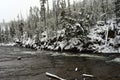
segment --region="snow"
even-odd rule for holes
[[[120,63],[120,58],[118,57],[116,58],[115,58],[109,61],[105,61],[108,62],[115,62]]]
[[[57,38],[61,36],[62,38],[65,34],[65,29],[61,29],[63,30],[58,30],[57,33]]]
[[[31,45],[31,46],[36,42],[30,38],[27,39],[22,41],[22,44],[27,45]]]
[[[23,37],[22,35],[22,40],[21,42],[24,47],[27,45],[31,46],[31,47],[44,49],[46,48],[50,50],[57,50],[61,49],[61,51],[66,50],[76,49],[80,51],[84,50],[91,50],[96,52],[109,53],[118,53],[116,52],[120,51],[120,48],[116,49],[115,46],[119,44],[120,44],[120,36],[118,35],[117,34],[115,38],[113,38],[109,37],[109,30],[114,30],[115,26],[116,27],[114,20],[112,20],[112,19],[108,21],[108,24],[106,24],[102,21],[98,21],[96,25],[91,29],[89,34],[87,35],[88,41],[86,38],[85,41],[81,37],[77,37],[76,39],[76,35],[72,37],[66,39],[66,34],[64,33],[68,33],[70,32],[65,30],[68,28],[66,28],[56,31],[57,33],[57,35],[52,37],[56,38],[54,39],[50,38],[49,40],[48,37],[47,31],[45,31],[41,34],[42,36],[42,38],[40,40],[41,44],[42,42],[43,44],[39,46],[35,44],[36,35],[35,34],[33,38],[27,38],[26,33],[24,33]],[[74,31],[70,34],[76,34],[77,28],[82,31],[81,33],[85,32],[84,31],[84,30],[79,23],[76,23],[76,24],[70,27],[69,29]],[[87,43],[88,43],[87,47],[84,49],[83,45],[84,46]],[[16,41],[19,41],[17,38]],[[60,40],[58,39],[61,38]]]
[[[15,46],[17,44],[15,43],[0,43],[0,46]]]
[[[92,47],[92,49],[98,49],[98,52],[107,53],[116,53],[119,51],[113,47],[115,46],[115,45],[119,43],[120,43],[120,36],[116,36],[116,38],[109,38],[108,36],[109,32],[108,34],[109,29],[114,30],[115,25],[113,24],[115,23],[112,19],[108,21],[108,24],[105,24],[101,26],[100,24],[102,23],[102,24],[104,23],[100,21],[100,23],[98,20],[98,24],[100,25],[96,25],[92,30],[91,28],[89,35],[87,35],[91,40],[89,41],[93,42],[97,42],[95,41],[100,42],[102,43],[100,44],[94,44],[88,47]],[[103,34],[105,37],[106,38],[102,38]]]
[[[58,42],[58,44],[61,49],[62,52],[67,43],[66,41],[61,41],[63,42]]]

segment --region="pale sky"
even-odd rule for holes
[[[4,18],[5,22],[11,21],[9,20],[14,20],[14,17],[16,20],[18,13],[19,15],[21,13],[25,19],[29,13],[29,10],[30,6],[36,6],[40,7],[40,5],[39,0],[0,0],[0,22],[2,22]],[[52,7],[52,2],[51,4],[52,0],[49,0],[50,7],[51,5]]]
[[[14,20],[14,18],[16,18],[19,13],[20,15],[20,13],[24,16],[22,17],[26,17],[28,15],[29,11],[29,7],[32,6],[39,6],[40,4],[39,5],[39,0],[0,0],[0,22],[3,21],[4,18],[6,22],[11,21],[9,20]]]

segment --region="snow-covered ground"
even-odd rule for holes
[[[97,25],[92,29],[91,30],[89,35],[88,36],[90,39],[91,37],[91,42],[95,43],[92,45],[94,45],[98,52],[107,53],[119,53],[119,49],[118,51],[119,47],[117,49],[115,46],[119,43],[116,42],[116,39],[120,39],[120,38],[117,38],[117,36],[114,32],[113,34],[110,34],[110,31],[114,31],[113,32],[115,31],[115,27],[117,27],[114,23],[114,22],[112,19],[108,21],[108,24],[104,25],[106,24],[102,25]],[[115,38],[111,38],[111,36],[114,34],[115,34]],[[120,41],[120,40],[117,40],[118,41]]]
[[[36,44],[36,35],[32,38],[28,38],[27,39],[26,34],[24,34],[21,41],[20,41],[23,47],[30,46],[28,47],[32,47],[36,49],[41,49],[56,50],[60,50],[62,51],[67,50],[67,51],[71,50],[75,50],[80,51],[87,50],[96,52],[105,53],[119,53],[120,51],[120,49],[118,45],[116,49],[116,44],[117,46],[120,40],[120,37],[117,35],[114,36],[113,34],[115,34],[115,27],[117,27],[114,22],[115,21],[111,19],[111,20],[108,21],[108,24],[103,23],[103,21],[98,21],[98,23],[91,29],[89,34],[86,36],[85,37],[90,39],[87,40],[86,38],[86,42],[82,37],[76,37],[76,35],[81,35],[83,32],[83,30],[81,34],[77,34],[77,31],[81,31],[80,32],[82,31],[80,30],[75,29],[79,26],[76,26],[76,28],[68,27],[70,28],[65,28],[61,30],[59,30],[57,31],[57,35],[52,37],[53,38],[48,39],[48,36],[46,31],[41,34],[44,37],[42,38],[41,38],[39,43]],[[88,43],[90,43],[86,46],[88,47],[82,47],[87,44]],[[73,37],[69,36],[72,35]],[[111,34],[112,31],[112,36]],[[67,30],[68,29],[70,30]]]
[[[17,44],[15,43],[11,42],[13,43],[0,43],[0,46],[15,46]]]

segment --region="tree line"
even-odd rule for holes
[[[22,40],[22,36],[26,33],[27,37],[32,39],[36,34],[36,40],[40,41],[39,40],[41,37],[41,32],[42,34],[45,30],[48,34],[48,38],[55,36],[58,30],[65,28],[69,25],[71,27],[75,25],[77,23],[79,23],[81,26],[86,32],[87,35],[87,32],[88,34],[90,30],[97,22],[98,21],[105,21],[105,22],[110,19],[114,18],[117,16],[119,17],[120,12],[118,5],[119,7],[120,1],[118,0],[87,0],[79,1],[73,0],[73,2],[70,1],[72,0],[53,0],[52,3],[52,9],[50,8],[49,1],[47,0],[40,0],[40,8],[36,6],[32,7],[30,7],[29,12],[29,14],[26,20],[25,21],[21,14],[17,16],[17,20],[12,20],[11,22],[7,23],[2,22],[4,24],[0,26],[8,26],[3,29],[0,28],[0,42],[6,42],[11,41],[15,39]],[[82,34],[82,35],[86,35],[84,34]]]

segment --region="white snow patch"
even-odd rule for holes
[[[15,43],[0,43],[0,46],[15,46],[17,44]]]

